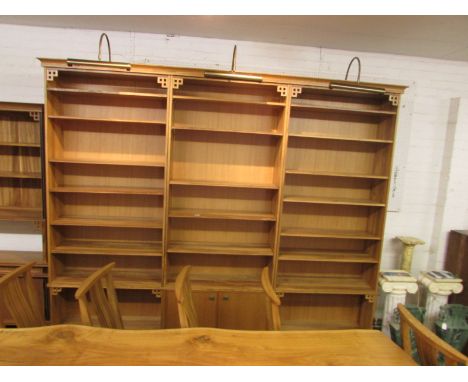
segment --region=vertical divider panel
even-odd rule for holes
[[[281,142],[281,149],[279,165],[277,169],[279,182],[278,184],[276,213],[275,237],[272,275],[272,283],[273,287],[276,287],[278,268],[278,260],[280,247],[281,218],[283,206],[283,199],[285,176],[285,172],[288,138],[288,134],[291,106],[291,99],[293,95],[293,86],[287,84],[286,89],[286,103],[283,116],[283,134]],[[299,88],[294,86],[294,96],[296,96]]]

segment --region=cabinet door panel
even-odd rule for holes
[[[266,310],[265,295],[262,293],[226,292],[219,292],[218,328],[245,330],[266,330]]]
[[[216,327],[217,321],[217,296],[216,292],[193,292],[193,297],[195,308],[197,312],[200,327]],[[166,293],[165,316],[164,328],[180,328],[176,299],[173,291],[171,291]]]

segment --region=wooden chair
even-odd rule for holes
[[[400,316],[400,324],[402,341],[404,350],[411,356],[412,352],[410,330],[413,334],[415,339],[417,349],[421,364],[425,366],[437,366],[439,354],[443,354],[445,361],[445,365],[452,366],[460,364],[464,365],[468,365],[468,358],[440,338],[421,323],[407,310],[403,304],[398,304],[398,309]]]
[[[36,262],[30,262],[21,266],[0,278],[0,298],[2,298],[7,309],[19,328],[28,327],[44,326],[44,321],[38,297],[34,290],[31,270]]]
[[[111,272],[116,263],[110,263],[96,271],[87,278],[76,291],[75,298],[79,303],[80,314],[82,323],[93,327],[92,314],[95,314],[101,327],[120,329],[124,329],[120,311],[118,305],[117,297],[113,282]]]
[[[279,309],[281,302],[279,298],[275,292],[272,286],[269,275],[269,268],[265,267],[262,271],[261,276],[261,283],[266,295],[266,303],[267,319],[268,329],[277,331],[281,330],[281,323]]]
[[[189,277],[191,266],[185,266],[182,270],[178,275],[176,279],[175,286],[175,294],[177,303],[179,319],[181,328],[198,327],[198,319],[196,311],[194,305]]]

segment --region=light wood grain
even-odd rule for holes
[[[4,329],[0,330],[0,361],[2,365],[175,365],[415,365],[410,357],[381,332],[367,330],[268,332],[241,331],[217,329],[197,328],[150,331],[113,330],[81,326],[61,325],[52,327],[14,330]]]

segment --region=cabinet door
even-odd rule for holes
[[[192,292],[195,308],[196,309],[200,327],[216,327],[217,313],[217,292]],[[164,324],[164,328],[180,328],[176,299],[173,291],[166,292],[166,296]]]
[[[219,300],[218,305],[218,328],[245,330],[267,330],[266,309],[265,297],[264,293],[228,292],[219,292],[218,295]]]

